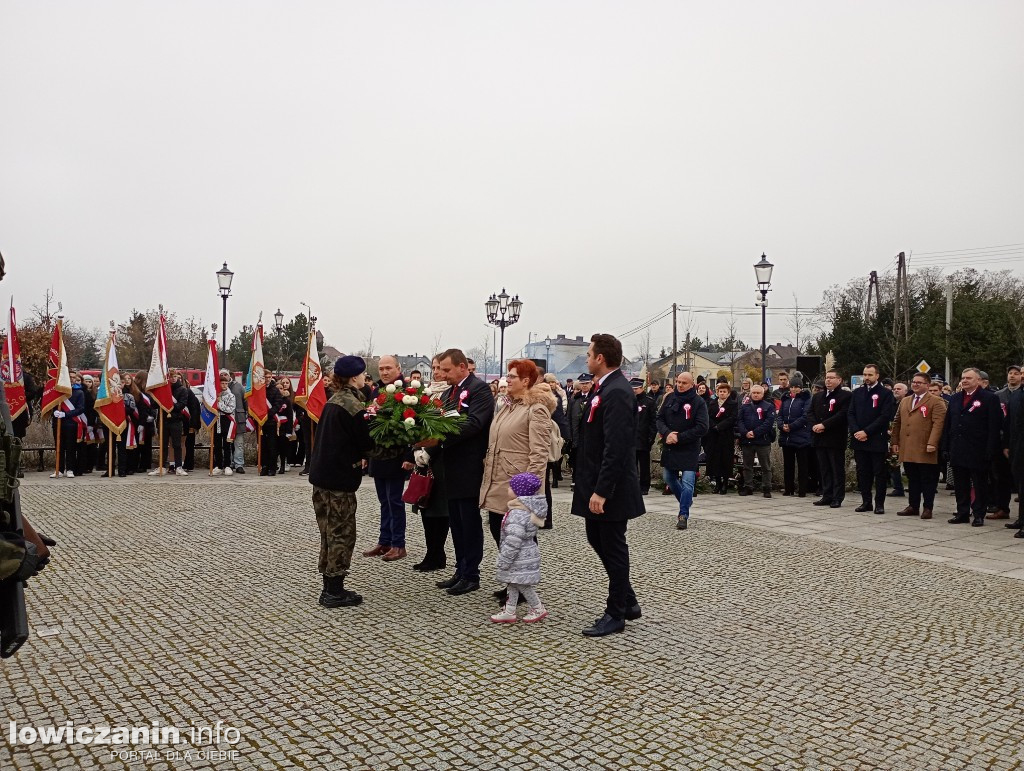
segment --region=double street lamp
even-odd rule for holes
[[[766,319],[767,295],[770,290],[771,277],[774,265],[768,261],[763,252],[760,261],[754,264],[755,275],[758,287],[756,297],[756,305],[760,305],[762,312],[761,373],[761,383],[766,382]]]
[[[224,261],[222,269],[216,272],[220,294],[222,298],[223,302],[222,335],[222,348],[225,358],[227,354],[226,335],[227,326],[226,323],[226,316],[227,300],[231,293],[231,285],[234,274],[228,268]]]
[[[485,302],[485,306],[488,322],[501,330],[499,365],[499,376],[504,368],[504,330],[519,320],[523,303],[519,300],[518,295],[511,298],[503,287],[501,294],[496,296],[492,293],[489,299]]]
[[[274,315],[274,327],[277,339],[279,360],[278,363],[278,370],[283,369],[283,361],[284,357],[282,339],[284,315],[279,307]]]

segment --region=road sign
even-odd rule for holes
[[[924,374],[928,374],[931,369],[930,365],[925,360],[921,360],[916,366],[917,372]]]

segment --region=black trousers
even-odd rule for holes
[[[817,453],[813,447],[809,447],[807,455],[808,459],[808,490],[812,492],[817,492],[821,487],[821,479],[819,471]]]
[[[999,510],[1010,512],[1011,495],[1014,488],[1012,475],[1008,459],[1000,451],[992,462],[992,500],[988,502],[992,504]]]
[[[636,450],[636,458],[641,492],[645,494],[649,492],[651,484],[651,453],[649,449],[645,451],[641,450]]]
[[[832,502],[841,502],[845,499],[846,477],[845,448],[826,448],[820,447],[815,449],[818,462],[818,469],[821,481],[822,499]]]
[[[233,453],[233,443],[227,440],[231,420],[231,416],[221,415],[219,419],[220,432],[215,431],[213,435],[213,446],[212,450],[214,454],[213,463],[214,467],[222,470],[227,467],[230,467]]]
[[[908,480],[908,503],[911,508],[918,509],[921,505],[923,497],[923,508],[930,509],[934,508],[934,501],[937,489],[939,477],[939,464],[914,463],[906,462],[904,467]]]
[[[183,452],[182,439],[183,424],[181,420],[170,420],[165,417],[163,428],[163,435],[161,438],[165,463],[169,462],[168,444],[173,448],[174,466],[183,468],[182,457]]]
[[[271,471],[276,474],[277,468],[277,428],[276,423],[273,419],[268,419],[262,428],[262,432],[260,438],[260,447],[259,452],[261,464],[260,473],[267,471]]]
[[[491,511],[488,511],[488,525],[490,533],[496,545],[500,546],[501,525],[504,517],[504,514]]]
[[[895,493],[899,494],[903,494],[907,491],[905,491],[901,474],[899,467],[889,468],[889,474],[891,482],[891,485]]]
[[[423,562],[433,567],[444,567],[447,562],[447,556],[445,550],[445,544],[449,530],[449,519],[445,517],[429,516],[424,513],[421,513],[425,539],[426,551]]]
[[[587,540],[601,561],[609,580],[609,588],[605,613],[615,619],[624,619],[627,608],[637,604],[637,599],[629,579],[629,553],[626,538],[627,520],[611,521],[587,517],[586,522],[586,530]]]
[[[784,492],[792,493],[797,492],[801,495],[805,495],[808,489],[809,481],[809,459],[811,455],[811,448],[782,446],[783,460]]]
[[[872,505],[872,490],[874,486],[874,507],[883,507],[889,478],[889,469],[886,463],[886,451],[874,452],[854,448],[854,455],[858,486],[864,505]]]
[[[187,471],[194,471],[195,459],[195,447],[198,429],[184,428],[185,434],[185,438],[184,442],[185,446],[184,466]]]
[[[986,512],[986,506],[989,499],[988,468],[981,469],[958,466],[952,467],[957,513],[957,518],[968,518],[972,513],[975,519],[984,520]],[[972,484],[974,491],[974,498],[972,503],[971,494]]]
[[[478,502],[475,496],[471,498],[450,498],[448,502],[450,530],[456,557],[456,574],[467,581],[480,582],[480,564],[482,560],[484,542],[482,521]]]

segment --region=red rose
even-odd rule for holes
[[[430,400],[428,396],[425,394],[421,396],[420,400],[421,404],[425,404],[424,405],[428,404]]]
[[[417,389],[413,387],[408,387],[405,389],[405,393],[408,394],[412,395],[417,393],[418,389]]]
[[[394,400],[397,402],[401,403],[403,398],[404,398],[402,393],[398,392],[397,391],[394,395]]]
[[[386,393],[380,393],[376,400],[378,404],[382,406],[386,403],[387,397]]]
[[[439,408],[443,405],[440,399],[435,398],[432,402],[432,405]]]
[[[403,413],[403,420],[410,418],[415,418],[416,414],[415,410],[411,408],[407,408]]]

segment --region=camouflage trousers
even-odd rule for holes
[[[312,497],[313,505],[321,537],[318,569],[320,573],[328,577],[344,577],[348,574],[356,539],[356,522],[355,518],[357,505],[355,493],[337,491],[314,487]]]

